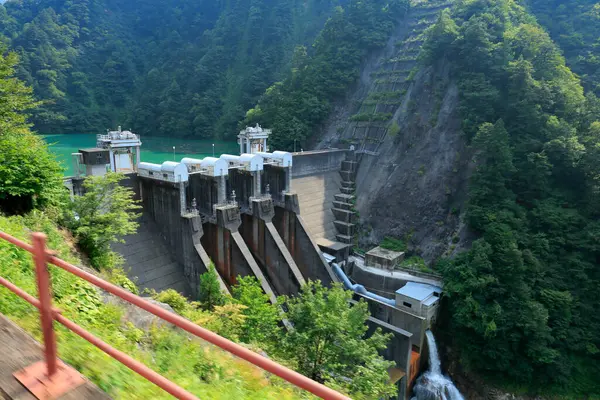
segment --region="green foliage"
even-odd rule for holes
[[[67,212],[66,223],[74,234],[80,246],[89,256],[93,266],[97,268],[103,267],[102,262],[111,261],[106,258],[115,257],[109,248],[110,243],[120,241],[122,236],[136,232],[138,225],[136,219],[140,216],[134,212],[141,208],[133,198],[134,194],[132,190],[118,184],[125,176],[121,174],[109,173],[104,176],[87,176],[83,185],[86,193],[82,196],[76,196]]]
[[[226,1],[200,0],[135,0],[124,2],[88,0],[25,0],[17,2],[8,2],[0,7],[0,32],[23,59],[18,71],[20,77],[33,87],[36,97],[43,99],[43,105],[32,115],[36,130],[46,133],[101,132],[109,126],[124,125],[143,135],[221,137],[234,135],[238,122],[269,85],[281,78],[281,71],[289,67],[295,46],[312,41],[340,0],[309,1],[281,0]]]
[[[56,204],[61,202],[65,191],[62,187],[62,170],[47,148],[44,141],[29,131],[29,126],[26,122],[27,112],[31,111],[36,105],[31,95],[31,89],[25,86],[23,82],[14,77],[18,58],[14,52],[6,53],[5,45],[0,45],[0,200],[0,208],[6,213],[29,212],[33,207]]]
[[[165,326],[154,326],[147,330],[139,329],[124,320],[126,311],[119,306],[105,304],[96,288],[61,269],[50,267],[54,298],[54,304],[67,317],[118,349],[130,355],[166,377],[174,381],[200,398],[245,399],[259,400],[273,398],[285,400],[308,398],[304,393],[268,376],[248,363],[244,363],[201,341],[189,339],[189,335]],[[58,350],[61,358],[73,366],[107,393],[111,398],[134,399],[167,399],[171,396],[76,335],[56,323],[58,342]],[[38,210],[28,215],[8,218],[0,216],[0,230],[27,241],[31,231],[44,231],[48,237],[48,247],[56,251],[59,257],[75,264],[79,263],[76,257],[72,254],[68,239],[63,236],[46,214]],[[0,241],[0,275],[35,296],[37,292],[33,262],[30,254],[5,241]],[[0,312],[31,333],[36,339],[41,340],[42,335],[39,325],[39,316],[35,308],[0,286]],[[199,321],[204,314],[188,301],[182,312]],[[175,295],[169,294],[170,299],[176,299]],[[210,329],[218,324],[208,325]]]
[[[113,267],[106,273],[109,281],[135,294],[139,294],[139,290],[135,284],[129,279],[123,270],[119,265],[112,263]],[[102,263],[103,266],[110,265],[108,264]]]
[[[458,36],[458,27],[452,18],[451,18],[449,9],[443,9],[438,18],[436,23],[426,30],[425,34],[426,40],[422,48],[421,57],[425,62],[430,63],[439,59],[446,57],[447,53],[451,48],[451,45]]]
[[[167,289],[153,296],[155,300],[167,304],[173,308],[173,310],[179,314],[183,314],[188,306],[188,302],[185,297],[176,291],[172,289]]]
[[[271,303],[269,298],[263,291],[257,279],[251,276],[245,277],[240,276],[237,283],[232,289],[233,301],[246,307],[242,311],[245,317],[245,320],[240,339],[247,343],[259,343],[267,346],[276,345],[277,339],[280,333],[278,325],[281,318],[277,307]]]
[[[403,252],[407,250],[407,248],[406,244],[403,240],[391,237],[386,236],[380,244],[379,246],[384,249],[390,250],[392,251]]]
[[[584,87],[594,91],[596,95],[600,95],[600,59],[598,55],[598,51],[600,32],[600,7],[596,0],[528,0],[527,3],[540,22],[549,32],[554,41],[559,45],[565,56],[571,69],[579,75],[582,79]]]
[[[418,256],[411,256],[402,261],[398,267],[406,269],[411,269],[423,272],[433,272],[426,264],[423,258]]]
[[[367,303],[361,301],[349,307],[349,302],[352,298],[352,293],[343,289],[341,285],[335,284],[331,289],[327,289],[318,282],[307,282],[297,297],[283,299],[288,307],[285,316],[294,327],[283,339],[280,344],[281,350],[294,364],[297,370],[308,377],[335,387],[345,388],[356,399],[390,398],[395,393],[395,387],[389,383],[387,370],[392,364],[381,357],[378,352],[386,347],[390,335],[384,335],[378,330],[368,338],[364,338],[367,331],[366,321],[369,316]]]
[[[391,113],[359,113],[361,114],[356,114],[350,117],[349,120],[352,121],[388,121],[394,115]]]
[[[387,134],[393,137],[397,136],[400,132],[401,131],[400,127],[396,121],[393,121],[388,128]]]
[[[428,61],[432,63],[442,57],[449,61],[460,90],[460,106],[464,130],[472,141],[475,169],[470,184],[466,218],[471,228],[481,235],[470,250],[440,264],[439,269],[444,275],[444,287],[452,317],[447,329],[466,367],[511,384],[527,385],[528,391],[581,398],[599,396],[600,386],[591,377],[599,373],[600,317],[594,312],[600,305],[597,290],[600,285],[597,262],[600,256],[598,216],[599,204],[597,153],[599,117],[598,100],[592,95],[585,96],[579,80],[565,65],[565,60],[548,35],[520,5],[510,0],[495,1],[475,0],[460,2],[452,14],[440,17],[439,25],[431,30],[425,47],[431,50]],[[437,32],[449,32],[445,46],[437,47]]]
[[[243,123],[250,125],[260,123],[273,129],[273,134],[270,139],[273,147],[280,149],[292,149],[294,142],[305,143],[329,114],[332,102],[344,94],[348,86],[358,79],[361,60],[371,51],[384,45],[397,20],[406,10],[409,3],[403,0],[383,1],[379,0],[369,1],[350,0],[347,5],[337,7],[316,39],[310,51],[303,47],[297,49],[293,61],[291,70],[284,79],[268,88],[255,107],[249,110]],[[381,120],[389,120],[390,116]]]
[[[214,310],[215,306],[222,306],[225,302],[225,297],[222,292],[216,271],[214,265],[210,264],[208,271],[200,275],[199,280],[199,301],[203,310],[212,311]]]

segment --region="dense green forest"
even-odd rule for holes
[[[293,149],[294,140],[301,144],[316,133],[320,126],[330,113],[332,103],[344,95],[350,84],[354,83],[359,76],[361,63],[372,50],[382,47],[386,42],[395,25],[408,9],[409,3],[404,0],[373,0],[368,2],[364,1],[353,1],[345,8],[338,7],[316,39],[311,53],[302,47],[296,49],[291,70],[285,80],[278,82],[271,86],[260,99],[256,107],[248,111],[243,124],[261,123],[273,129],[273,134],[270,139],[274,147],[280,149]]]
[[[597,377],[600,372],[600,323],[598,290],[600,286],[600,195],[599,188],[600,111],[598,99],[591,93],[586,96],[578,78],[567,66],[560,50],[526,10],[512,0],[461,1],[451,12],[444,12],[428,34],[423,60],[427,64],[450,63],[460,90],[460,107],[464,130],[476,152],[474,160],[476,167],[470,186],[466,220],[480,238],[473,243],[471,250],[438,265],[445,278],[445,290],[451,315],[446,334],[458,349],[464,367],[503,382],[517,383],[533,392],[578,397],[600,393]]]
[[[44,133],[97,132],[119,124],[143,134],[178,136],[221,137],[234,134],[238,123],[268,86],[280,78],[291,60],[296,45],[310,44],[336,6],[343,4],[344,0],[240,0],[236,1],[194,0],[136,0],[132,1],[102,0],[24,0],[10,1],[0,8],[0,31],[22,60],[17,75],[33,88],[36,96],[45,103],[34,112],[32,120],[37,130]]]
[[[595,0],[532,0],[528,2],[531,10],[541,23],[549,32],[553,40],[558,44],[565,56],[568,64],[573,71],[581,76],[585,88],[593,91],[600,96],[600,4]]]

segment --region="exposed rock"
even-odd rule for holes
[[[123,308],[125,311],[124,319],[130,322],[139,329],[147,330],[154,324],[158,326],[167,324],[169,323],[152,314],[134,305],[108,293],[103,292],[103,298],[106,304],[113,304]],[[175,313],[170,305],[157,301],[149,297],[144,297],[145,300],[160,307],[165,310],[170,312]]]
[[[357,179],[357,209],[360,215],[360,244],[366,247],[378,244],[386,235],[408,239],[409,248],[429,262],[445,254],[450,255],[468,246],[472,238],[461,218],[466,200],[468,180],[471,174],[471,151],[461,130],[461,122],[458,111],[458,89],[449,77],[449,71],[447,65],[441,65],[436,68],[430,67],[419,70],[407,91],[407,95],[394,114],[394,118],[401,131],[395,136],[388,134],[381,145],[378,156],[362,154]],[[338,143],[348,139],[339,134]],[[327,140],[333,141],[330,135]]]
[[[417,56],[425,27],[412,29],[425,19],[429,25],[435,22],[438,10],[415,8],[399,26],[389,40],[387,46],[364,63],[359,81],[346,97],[345,102],[336,105],[320,136],[319,148],[336,147],[347,147],[349,143],[358,143],[357,149],[373,150],[359,155],[360,164],[356,180],[356,208],[360,216],[359,227],[359,244],[366,249],[380,243],[386,235],[404,239],[409,247],[408,256],[416,254],[420,255],[429,263],[444,255],[452,255],[470,245],[472,236],[461,219],[467,195],[467,184],[472,171],[471,152],[461,128],[461,119],[459,113],[459,90],[450,77],[449,65],[442,63],[432,68],[418,65]],[[352,122],[347,118],[353,113],[382,117],[388,113],[393,114],[392,121]],[[402,100],[388,100],[364,102],[368,95],[385,96],[396,92]],[[375,126],[387,127],[387,134],[381,135],[384,130]]]

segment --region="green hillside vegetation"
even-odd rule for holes
[[[151,368],[173,380],[200,398],[221,399],[287,399],[308,398],[308,396],[277,379],[269,378],[254,366],[239,360],[201,341],[189,340],[188,335],[165,326],[155,326],[146,331],[137,328],[124,320],[124,308],[105,304],[95,288],[71,274],[52,266],[51,273],[55,304],[69,318],[120,350],[143,362]],[[167,399],[171,396],[56,323],[59,355],[114,398],[141,399]],[[43,231],[48,235],[50,248],[57,250],[60,257],[74,263],[79,263],[66,243],[64,236],[44,213],[38,211],[26,217],[0,217],[0,230],[27,241],[31,231]],[[4,241],[0,241],[0,275],[32,294],[36,294],[34,269],[30,254]],[[33,307],[0,286],[0,313],[7,316],[41,340],[41,334],[38,314]],[[235,327],[231,327],[231,316],[236,314],[237,308],[231,307],[214,314],[206,313],[194,308],[192,316],[194,321],[235,339]],[[162,301],[168,294],[157,295]]]
[[[272,305],[255,278],[240,278],[240,283],[233,288],[233,295],[208,311],[203,310],[200,303],[190,302],[172,289],[152,295],[156,300],[168,304],[180,315],[212,331],[257,351],[267,351],[270,357],[338,390],[348,393],[355,399],[389,398],[396,388],[388,383],[387,368],[391,365],[376,353],[384,346],[389,337],[377,333],[367,340],[362,339],[366,332],[367,306],[364,302],[349,309],[348,304],[351,294],[338,286],[328,289],[312,282],[297,299],[288,300],[292,308],[285,317],[296,326],[295,334],[286,333],[278,324],[280,317],[276,306]],[[50,266],[55,305],[67,317],[118,349],[132,356],[201,398],[214,399],[291,399],[314,398],[307,393],[201,340],[191,340],[185,332],[162,325],[155,325],[146,330],[140,329],[125,319],[125,308],[105,302],[95,287],[58,268]],[[114,398],[133,399],[151,399],[172,398],[168,394],[56,323],[60,356]],[[44,212],[36,211],[26,216],[0,217],[0,230],[27,241],[31,231],[42,231],[48,235],[48,247],[57,251],[59,257],[75,264],[81,263],[64,234]],[[32,294],[36,294],[34,266],[30,254],[4,241],[0,241],[0,275]],[[38,339],[42,339],[38,314],[33,307],[4,288],[0,286],[0,313],[12,319]],[[113,272],[105,276],[131,290],[137,291],[131,282]],[[308,310],[321,310],[318,315],[297,311],[301,307]],[[322,349],[325,344],[327,348],[325,355],[312,350]],[[320,317],[324,322],[316,325],[310,322]],[[343,339],[344,346],[333,345]],[[314,369],[306,369],[305,361]],[[335,336],[323,335],[334,332]]]
[[[463,366],[505,384],[519,385],[527,391],[577,399],[600,394],[597,377],[600,373],[600,298],[597,293],[600,286],[600,257],[599,188],[600,110],[598,101],[592,93],[586,96],[577,76],[567,67],[559,49],[531,15],[512,0],[459,1],[452,13],[444,12],[428,34],[423,62],[433,64],[449,62],[460,89],[460,109],[465,133],[476,150],[474,161],[476,168],[471,181],[466,219],[471,228],[480,235],[470,250],[437,265],[444,275],[444,287],[451,316],[446,336],[458,349]]]
[[[568,66],[576,73],[581,76],[584,87],[594,91],[596,95],[600,95],[600,3],[596,0],[529,0],[527,3],[533,13],[547,30],[553,39],[560,47],[566,58]]]
[[[270,141],[272,148],[292,150],[295,141],[301,144],[305,143],[318,132],[319,127],[329,115],[334,101],[340,99],[346,92],[349,86],[358,79],[362,60],[372,51],[384,46],[394,27],[409,8],[409,3],[405,0],[373,0],[368,2],[356,0],[351,0],[346,7],[337,7],[333,15],[319,34],[310,50],[303,47],[297,48],[294,54],[291,70],[284,79],[268,88],[255,107],[248,111],[242,125],[252,125],[256,122],[273,129]]]
[[[21,58],[18,75],[34,89],[36,97],[45,103],[34,112],[33,121],[37,130],[44,133],[101,132],[107,128],[122,125],[144,135],[215,137],[234,135],[239,121],[269,85],[278,79],[290,60],[295,46],[311,42],[334,7],[343,4],[344,0],[245,0],[225,1],[203,0],[133,0],[124,2],[113,0],[22,0],[7,3],[0,7],[0,32]]]

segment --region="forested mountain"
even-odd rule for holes
[[[560,50],[524,8],[510,1],[478,0],[457,5],[452,11],[443,13],[428,35],[423,56],[426,63],[449,62],[460,89],[460,106],[463,129],[475,150],[474,161],[476,168],[471,179],[465,219],[480,238],[473,243],[471,250],[441,263],[452,316],[450,327],[464,363],[474,369],[529,384],[544,392],[550,383],[553,393],[560,392],[559,386],[584,395],[598,389],[594,376],[599,373],[600,319],[595,311],[600,307],[597,291],[600,286],[599,162],[600,136],[600,111],[598,100],[592,93],[586,96],[578,78],[566,65]],[[593,87],[594,75],[589,74],[587,82]]]
[[[528,5],[541,24],[548,30],[552,38],[560,47],[564,54],[571,69],[581,76],[585,88],[595,91],[596,95],[600,95],[600,4],[595,0],[529,0]]]
[[[388,235],[406,239],[409,253],[422,255],[428,245],[430,266],[445,276],[445,310],[439,329],[452,350],[451,357],[466,370],[521,391],[578,399],[599,397],[600,353],[600,132],[600,7],[595,0],[454,0],[270,0],[12,0],[0,9],[0,28],[8,45],[21,55],[18,73],[44,102],[32,119],[40,132],[96,132],[120,123],[142,134],[206,137],[232,137],[240,124],[260,123],[274,130],[272,144],[279,149],[291,149],[295,143],[321,142],[319,146],[356,144],[362,150],[360,170],[372,168],[363,181],[357,179],[357,208],[360,212],[359,237],[370,246]]]
[[[9,2],[0,8],[0,31],[21,59],[18,75],[34,88],[35,95],[46,102],[34,115],[33,122],[39,132],[88,132],[101,131],[116,124],[126,125],[143,134],[211,137],[234,133],[238,123],[264,90],[283,75],[297,45],[310,44],[336,6],[346,2],[342,0],[255,0],[249,1],[199,0],[135,0],[131,1],[103,0],[20,0]]]

